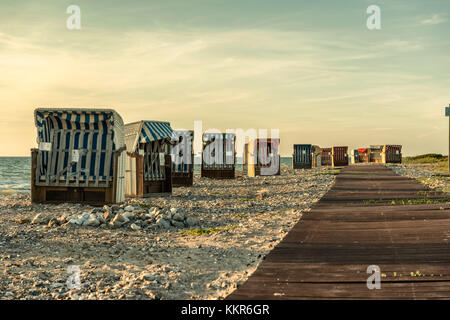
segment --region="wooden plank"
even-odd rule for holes
[[[383,203],[373,205],[360,201],[376,195],[397,199],[404,197],[411,199],[438,199],[446,194],[431,192],[414,180],[399,177],[382,165],[358,166],[343,168],[330,191],[300,220],[278,245],[267,255],[247,282],[226,298],[229,299],[437,299],[450,299],[450,203],[396,205]],[[366,272],[369,265],[379,265],[381,272],[381,290],[368,290],[366,283],[368,276]],[[426,192],[418,195],[418,190]]]
[[[97,136],[97,143],[95,153],[96,151],[95,160],[94,178],[95,182],[94,184],[97,188],[99,186],[100,176],[100,165],[101,145],[101,134],[100,132]]]
[[[70,177],[72,165],[71,166],[72,161],[71,156],[72,158],[72,153],[74,145],[74,141],[75,135],[70,131],[66,131],[70,133],[69,143],[68,158],[68,162],[66,170],[65,168],[66,176],[66,186],[69,186],[70,180],[71,177]],[[59,182],[60,178],[60,174],[64,172],[62,172],[58,171],[57,179]]]
[[[86,179],[84,184],[86,187],[89,186],[90,168],[91,163],[92,159],[92,152],[93,152],[92,148],[92,144],[94,132],[92,131],[87,131],[88,136],[87,147],[86,161],[85,174],[85,179]]]

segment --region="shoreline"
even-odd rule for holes
[[[233,180],[216,180],[195,178],[194,187],[175,188],[172,195],[156,195],[149,198],[128,200],[126,204],[102,208],[71,204],[53,205],[43,204],[37,205],[29,203],[29,195],[5,195],[1,197],[0,222],[3,227],[0,231],[0,268],[4,271],[0,283],[0,296],[6,299],[223,299],[249,277],[265,256],[331,187],[335,177],[328,168],[297,170],[295,176],[287,165],[282,165],[282,176],[252,178],[238,177]],[[68,289],[66,283],[69,276],[67,269],[71,265],[79,266],[81,286],[80,290]],[[99,221],[106,215],[105,222]]]

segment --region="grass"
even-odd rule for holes
[[[151,203],[138,202],[134,204],[134,205],[144,208],[148,208],[157,207],[157,206]]]
[[[234,218],[239,219],[245,219],[251,217],[263,215],[265,213],[254,213],[248,214],[250,213],[241,213],[243,214],[238,214],[234,215]]]
[[[359,171],[348,171],[344,173],[349,174],[362,175],[369,174],[369,172]],[[372,172],[371,174],[373,174]]]
[[[434,204],[445,203],[449,204],[450,203],[450,199],[448,198],[428,199],[430,198],[421,198],[417,199],[398,199],[386,200],[382,199],[364,200],[363,203],[366,204],[371,204],[382,203],[394,205],[403,205],[424,204]]]
[[[448,156],[445,156],[441,154],[429,153],[431,154],[426,154],[409,157],[403,157],[402,159],[402,163],[407,164],[423,164],[432,165],[435,171],[447,172],[448,170]],[[439,173],[435,174],[439,176]]]
[[[404,157],[402,158],[402,162],[406,164],[418,164],[435,163],[433,164],[447,163],[448,159],[448,157],[441,154],[436,154],[432,153],[430,154],[426,154],[409,157]]]
[[[195,236],[203,236],[208,235],[219,232],[227,230],[231,230],[237,227],[238,226],[228,226],[224,227],[217,227],[201,229],[201,228],[186,230],[178,232],[181,234]]]
[[[324,175],[338,175],[340,172],[340,170],[329,170],[331,171],[324,172],[320,172],[315,174],[315,176]]]

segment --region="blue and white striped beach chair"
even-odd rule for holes
[[[52,201],[63,202],[67,201],[101,203],[115,203],[124,201],[124,176],[125,154],[124,131],[123,120],[114,110],[106,109],[60,109],[40,108],[35,110],[35,123],[37,128],[39,149],[32,149],[32,198],[34,202]]]

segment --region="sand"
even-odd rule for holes
[[[0,196],[0,273],[0,298],[5,299],[222,299],[244,282],[273,247],[277,245],[287,233],[331,187],[335,177],[329,169],[296,170],[296,175],[288,167],[283,167],[281,176],[252,178],[242,177],[232,180],[216,180],[195,178],[193,187],[175,188],[172,195],[160,195],[115,206],[99,208],[74,204],[50,205],[32,205],[28,194],[13,194]],[[68,268],[80,269],[78,289],[75,273],[68,273]],[[85,222],[83,212],[90,222]]]

